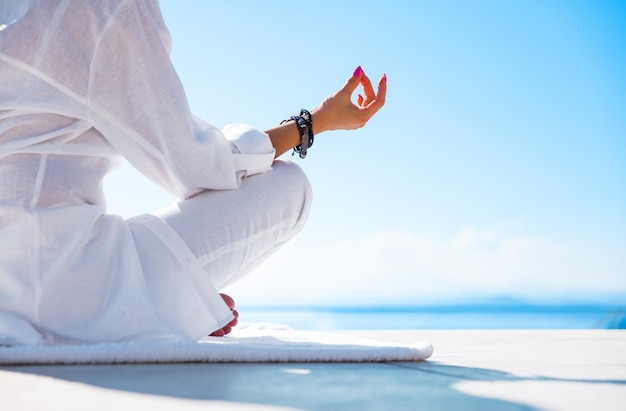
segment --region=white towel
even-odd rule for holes
[[[208,337],[199,341],[169,341],[114,343],[91,345],[84,345],[9,347],[0,347],[0,364],[9,365],[40,364],[110,364],[133,363],[212,362],[226,363],[231,362],[369,362],[392,361],[419,361],[428,358],[433,352],[432,346],[425,341],[412,344],[395,344],[356,337],[339,333],[328,333],[294,330],[286,327],[258,324],[242,324],[226,337]]]

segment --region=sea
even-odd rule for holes
[[[398,306],[250,306],[238,307],[241,322],[262,322],[285,325],[299,330],[359,330],[470,329],[626,329],[626,305],[581,304],[567,305],[532,304],[471,304],[467,305]]]

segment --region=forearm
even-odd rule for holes
[[[264,131],[269,135],[269,137],[271,142],[276,151],[275,156],[276,158],[291,149],[299,143],[300,138],[298,130],[294,122],[287,122]]]

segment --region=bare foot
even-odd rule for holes
[[[226,325],[220,329],[213,332],[210,336],[219,337],[224,336],[228,334],[232,331],[232,327],[236,326],[238,323],[238,312],[234,309],[235,303],[233,299],[229,296],[225,294],[220,294],[223,299],[232,312],[234,317],[234,319]]]

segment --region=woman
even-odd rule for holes
[[[361,128],[384,104],[387,78],[381,77],[376,93],[360,66],[341,89],[316,108],[264,132],[245,125],[232,125],[221,131],[190,114],[184,91],[169,59],[170,39],[156,1],[110,0],[48,0],[44,2],[4,2],[0,9],[0,238],[0,345],[81,343],[178,338],[198,339],[208,335],[225,335],[237,321],[233,300],[217,291],[242,277],[303,228],[311,201],[310,187],[299,166],[276,158],[295,147],[304,156],[313,136],[332,130]],[[166,209],[127,220],[106,213],[101,181],[123,159],[182,201]],[[351,102],[351,94],[360,84],[364,90],[356,105]]]

